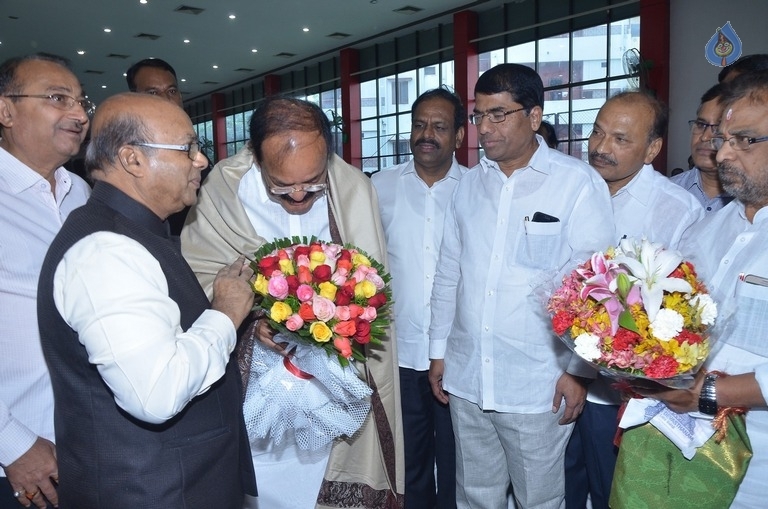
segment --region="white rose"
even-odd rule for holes
[[[598,346],[600,340],[598,336],[590,333],[583,333],[575,338],[575,352],[581,357],[587,360],[592,361],[598,360],[602,354]]]
[[[684,318],[676,311],[669,309],[660,309],[650,326],[653,336],[660,340],[668,341],[674,338],[682,331],[684,324]]]
[[[713,325],[717,316],[717,306],[713,299],[707,294],[699,294],[692,298],[690,302],[696,309],[701,319],[701,323],[705,325]]]

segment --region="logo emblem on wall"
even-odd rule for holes
[[[724,26],[717,28],[715,34],[710,38],[705,47],[705,55],[707,60],[713,65],[720,67],[724,67],[731,64],[741,56],[742,46],[740,39],[731,25],[729,20]]]

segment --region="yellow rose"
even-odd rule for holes
[[[316,321],[311,324],[309,330],[315,340],[322,343],[328,342],[332,336],[332,331],[324,322]]]
[[[334,302],[337,291],[336,285],[330,282],[323,282],[318,285],[319,295],[328,299]]]
[[[251,282],[251,284],[253,291],[262,295],[267,295],[268,291],[268,281],[263,275],[259,273],[254,281]]]
[[[318,266],[324,264],[326,258],[325,254],[321,251],[314,251],[309,254],[310,264],[310,270],[314,270]]]
[[[368,299],[376,294],[376,286],[371,282],[367,280],[363,280],[362,282],[356,284],[354,293],[356,298],[364,298]]]
[[[354,267],[358,267],[360,265],[371,266],[371,263],[369,259],[364,255],[360,253],[355,253],[352,258],[352,262]]]
[[[291,260],[287,259],[280,259],[279,262],[279,266],[282,273],[286,275],[294,275],[295,273],[293,264]]]
[[[276,322],[281,323],[285,321],[289,317],[293,314],[293,312],[290,306],[284,302],[275,302],[270,310],[270,318]]]

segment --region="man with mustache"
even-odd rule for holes
[[[510,486],[520,509],[554,509],[562,507],[564,494],[563,455],[573,424],[583,405],[587,383],[579,375],[594,375],[594,371],[571,353],[553,333],[542,303],[540,289],[555,286],[565,272],[612,242],[614,236],[610,200],[605,183],[585,163],[548,147],[537,131],[543,114],[544,92],[541,78],[529,67],[517,64],[501,64],[480,75],[475,87],[475,105],[469,120],[475,125],[486,156],[460,179],[448,204],[439,259],[434,280],[431,303],[429,380],[436,398],[449,405],[456,444],[457,507],[462,508],[506,508]]]
[[[692,169],[671,178],[671,181],[687,190],[697,198],[708,213],[719,210],[729,203],[733,198],[724,191],[719,179],[715,157],[716,153],[711,144],[711,140],[719,124],[719,120],[722,109],[720,102],[720,96],[723,86],[717,83],[703,94],[696,119],[689,121],[691,132],[691,155],[694,165]]]
[[[371,178],[379,196],[379,204],[385,233],[393,291],[405,443],[405,509],[455,508],[455,462],[454,439],[448,407],[434,398],[429,383],[428,333],[430,314],[429,302],[442,236],[445,211],[456,184],[467,168],[458,164],[453,152],[462,145],[464,134],[465,110],[459,97],[443,87],[422,93],[412,105],[410,144],[413,160],[374,174]],[[435,465],[437,469],[437,486],[435,486]]]
[[[598,112],[588,144],[589,161],[606,182],[611,193],[616,233],[614,243],[623,237],[644,238],[676,250],[683,234],[704,216],[704,211],[699,202],[689,193],[653,169],[651,163],[661,149],[668,122],[667,107],[650,94],[640,91],[631,91],[618,94],[607,100]],[[578,419],[566,453],[566,508],[583,509],[589,492],[593,509],[607,508],[617,451],[613,441],[617,427],[617,415],[620,397],[605,378],[600,377],[590,386],[584,411]]]
[[[0,508],[8,508],[34,505],[41,508],[59,502],[55,486],[59,476],[54,443],[53,396],[49,372],[42,353],[37,316],[37,280],[48,247],[70,212],[86,202],[90,189],[83,180],[62,166],[80,151],[95,106],[85,98],[79,82],[66,59],[51,54],[38,54],[30,56],[11,58],[0,65],[0,308],[0,464]]]
[[[768,343],[765,338],[768,327],[768,191],[768,72],[762,71],[739,75],[724,88],[722,96],[723,111],[713,145],[717,152],[718,172],[725,191],[734,196],[734,200],[717,213],[711,215],[687,232],[681,244],[681,252],[692,259],[700,276],[707,284],[719,306],[732,306],[735,316],[731,316],[729,329],[718,339],[718,347],[709,357],[691,389],[671,390],[660,387],[658,392],[644,391],[645,395],[664,401],[672,410],[679,412],[700,412],[715,415],[720,407],[746,407],[746,427],[753,453],[746,474],[730,507],[734,509],[745,509],[765,506],[765,481],[768,469]],[[723,371],[729,376],[718,376],[708,371]]]
[[[219,162],[200,191],[200,199],[188,216],[181,237],[183,252],[206,291],[210,291],[213,275],[232,257],[242,253],[252,254],[265,243],[284,237],[316,237],[321,240],[353,244],[377,260],[386,261],[386,249],[376,195],[368,178],[359,170],[348,165],[333,152],[330,124],[324,112],[315,104],[293,98],[273,96],[264,100],[253,113],[250,122],[250,142],[237,155]],[[373,391],[372,409],[361,428],[351,437],[340,438],[318,450],[302,450],[292,435],[277,443],[269,437],[251,437],[253,461],[259,483],[259,496],[245,505],[249,509],[352,507],[376,509],[395,508],[402,502],[403,484],[402,435],[395,341],[386,341],[382,348],[369,349],[366,365]],[[240,340],[244,350],[242,369],[246,375],[251,364],[246,348],[280,348],[270,339],[273,334],[265,320],[259,320],[255,334],[261,342],[254,344],[249,334]]]

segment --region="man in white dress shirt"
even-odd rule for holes
[[[445,212],[458,180],[468,170],[454,159],[454,151],[461,146],[464,136],[465,110],[458,96],[443,87],[422,93],[412,105],[410,144],[413,160],[374,174],[371,179],[378,195],[382,221],[387,241],[387,251],[393,291],[405,445],[405,509],[455,508],[455,462],[454,439],[448,407],[433,396],[428,380],[430,297],[442,237]],[[435,483],[435,466],[437,470],[437,487]]]
[[[748,509],[765,506],[765,480],[768,475],[768,344],[766,337],[768,319],[768,71],[741,74],[729,83],[722,96],[723,111],[713,145],[717,150],[718,170],[724,189],[736,198],[716,214],[711,215],[690,230],[681,243],[682,254],[690,257],[721,309],[732,306],[736,315],[730,318],[733,326],[718,340],[718,344],[691,388],[686,390],[662,390],[649,396],[665,401],[669,407],[678,412],[699,411],[710,414],[716,413],[719,407],[747,407],[746,426],[753,453],[747,472],[730,507],[734,509]],[[723,377],[704,374],[709,370],[718,370],[730,375]]]
[[[69,68],[69,62],[60,57],[40,54],[27,57],[13,58],[0,65],[0,208],[0,377],[0,508],[16,508],[20,505],[46,507],[46,499],[53,504],[57,503],[55,484],[58,470],[54,445],[53,396],[49,374],[40,345],[36,307],[39,272],[47,249],[69,213],[87,201],[90,187],[81,179],[61,166],[77,154],[88,129],[93,106],[84,96],[78,80]]]
[[[615,245],[620,238],[644,238],[676,250],[683,234],[704,216],[704,210],[694,196],[672,182],[650,165],[661,149],[668,122],[667,107],[649,93],[633,91],[618,94],[610,98],[599,110],[588,142],[589,160],[606,182],[611,193],[616,231]],[[589,493],[593,509],[607,509],[617,450],[613,443],[618,423],[617,416],[621,397],[610,385],[610,381],[601,376],[589,388],[586,405],[577,422],[566,452],[566,508],[571,509],[584,508]]]
[[[553,333],[542,295],[559,283],[563,274],[615,240],[610,200],[606,184],[587,164],[548,147],[536,133],[542,117],[544,89],[540,78],[531,68],[516,64],[501,64],[480,75],[475,88],[475,108],[469,119],[475,124],[486,157],[462,177],[447,208],[443,239],[431,298],[430,351],[430,383],[438,400],[449,404],[456,441],[457,507],[497,509],[506,505],[510,484],[518,508],[561,508],[564,503],[563,456],[573,424],[583,405],[587,387],[579,375],[594,376],[594,371],[577,359]]]

